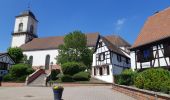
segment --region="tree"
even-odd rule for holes
[[[85,64],[86,66],[90,66],[92,61],[92,52],[87,46],[87,39],[85,34],[84,34],[80,31],[75,31],[70,33],[64,37],[64,44],[59,46],[59,56],[57,58],[57,62],[58,64],[62,64],[68,62],[81,62]]]
[[[22,52],[21,48],[15,47],[14,48],[10,48],[6,51],[8,51],[8,53],[15,62],[16,63],[20,63],[22,60],[23,56],[23,52]]]

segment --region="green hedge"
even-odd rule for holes
[[[149,90],[162,92],[169,93],[170,89],[170,72],[161,68],[156,68],[158,69],[150,68],[152,69],[148,69],[140,73],[138,73],[135,79],[135,86],[142,89],[146,89]]]
[[[8,74],[3,77],[3,81],[11,81],[20,82],[24,82],[26,78],[26,76],[34,72],[34,71],[29,65],[25,64],[15,64],[17,65],[13,65],[10,69]]]
[[[52,70],[51,73],[51,79],[53,80],[57,80],[59,78],[57,76],[60,72],[60,70]]]
[[[133,85],[134,83],[134,79],[136,75],[136,73],[130,69],[128,69],[124,70],[120,75],[114,75],[114,81],[116,84],[125,85]]]
[[[72,77],[69,75],[62,75],[61,77],[61,81],[64,82],[73,82],[74,81]]]
[[[77,73],[85,70],[86,68],[84,64],[76,62],[68,62],[66,63],[65,63],[61,65],[63,73],[67,75],[73,75]]]
[[[74,75],[73,74],[73,79],[76,81],[89,81],[90,77],[90,74],[87,72],[80,72],[78,73]]]

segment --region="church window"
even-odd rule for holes
[[[49,69],[50,61],[50,55],[47,55],[45,61],[45,69]]]
[[[30,32],[33,33],[34,32],[34,28],[32,24],[30,27]]]
[[[18,32],[22,32],[23,30],[23,23],[20,23],[19,25]]]
[[[29,63],[32,67],[33,61],[33,56],[30,56],[29,59]]]

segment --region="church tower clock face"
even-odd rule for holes
[[[29,10],[22,12],[20,15],[16,16],[15,22],[14,31],[12,35],[12,40],[11,47],[19,47],[24,44],[30,41],[34,38],[37,38],[37,26],[38,22],[34,14]]]

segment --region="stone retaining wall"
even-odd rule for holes
[[[159,92],[155,92],[146,90],[140,89],[134,87],[121,85],[113,84],[112,85],[113,89],[119,92],[123,93],[132,97],[138,100],[170,100],[170,95],[161,93]]]

